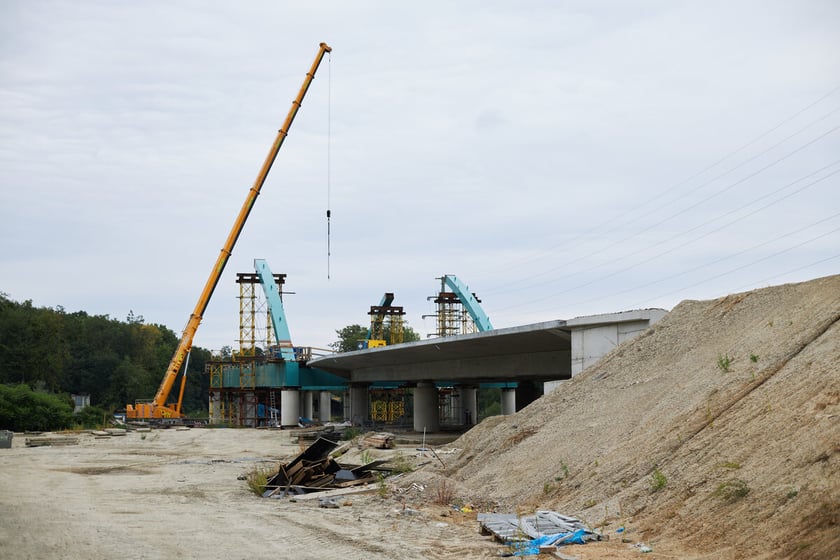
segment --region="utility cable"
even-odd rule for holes
[[[612,272],[606,275],[600,276],[596,279],[558,292],[554,292],[541,298],[500,309],[502,310],[514,308],[547,300],[562,294],[567,293],[586,287],[604,279],[612,277],[626,272],[643,264],[647,263],[686,246],[737,223],[744,218],[755,214],[837,174],[840,170],[835,170],[807,184],[792,192],[731,221],[679,245],[666,250],[641,261],[636,262],[626,267]],[[808,178],[819,172],[837,165],[840,161],[838,160],[833,163],[821,169],[784,186],[761,198],[766,198]],[[784,238],[819,224],[840,214],[835,215],[810,224],[804,228],[781,236],[771,241],[767,241],[749,249],[751,250]],[[617,295],[655,284],[668,279],[682,275],[695,269],[685,272],[628,290],[611,295]],[[704,267],[742,253],[735,253],[702,266]],[[683,235],[697,229],[702,226],[697,226],[678,235]],[[733,214],[733,210],[724,215]]]
[[[714,222],[741,211],[760,201],[787,189],[822,172],[840,164],[839,159],[809,174],[789,183],[763,196],[756,199],[750,204],[744,207],[734,209],[705,221],[700,224],[672,236],[662,242],[656,243],[633,252],[622,254],[620,257],[565,275],[569,277],[593,271],[608,265],[614,265],[629,258],[643,253],[649,249],[657,247],[698,230]],[[721,226],[706,232],[688,241],[624,268],[610,273],[597,279],[554,294],[557,295],[578,289],[637,267],[672,252],[677,249],[682,248],[760,212],[809,188],[837,174],[840,170],[835,170],[799,188],[753,210]],[[557,281],[557,278],[530,284],[528,288],[533,288]]]
[[[839,227],[808,239],[790,247],[712,276],[690,285],[682,287],[676,290],[655,296],[631,305],[632,308],[639,308],[659,298],[680,293],[688,289],[699,286],[710,281],[743,269],[791,251],[840,231]],[[670,278],[680,276],[715,263],[732,258],[798,233],[839,216],[839,213],[820,220],[803,228],[784,234],[772,240],[754,246],[739,252],[682,272]],[[840,253],[819,260],[750,284],[740,289],[747,289],[751,286],[765,283],[770,280],[809,268],[840,257]],[[616,295],[652,285],[668,279],[666,278],[628,290],[610,295]],[[594,301],[603,300],[606,296],[600,296],[579,303],[586,303]]]
[[[659,200],[664,196],[723,163],[750,146],[766,137],[808,110],[817,105],[840,90],[840,85],[825,94],[743,145],[731,152],[682,181],[666,189],[657,196],[621,214],[630,215],[654,201]],[[781,141],[768,149],[708,181],[699,186],[702,187],[732,172],[801,132],[835,113],[839,109],[834,109]],[[587,236],[597,231],[603,233],[601,228],[606,224],[615,221],[615,217],[601,223],[574,237],[563,241],[562,245],[566,246],[570,243]],[[517,261],[522,265],[539,260],[543,255],[555,249],[561,245],[554,245],[544,250],[538,255],[534,257],[526,257]],[[521,283],[521,281],[514,281],[502,286],[498,286],[487,293],[505,291],[511,286]],[[591,256],[592,252],[586,255],[564,263],[564,267]],[[606,232],[608,232],[638,220],[638,215],[630,221],[613,227]],[[555,268],[535,275],[539,277],[558,269]],[[660,205],[642,216],[646,216],[663,207]],[[598,252],[602,252],[612,247],[607,246]],[[535,274],[529,277],[533,279]]]
[[[815,266],[835,259],[840,258],[840,253],[833,255],[805,265],[792,269],[786,271],[782,273],[774,275],[741,287],[738,291],[746,290],[754,287],[758,285],[765,285],[771,281],[797,272],[811,268]]]
[[[712,265],[752,252],[758,249],[799,233],[836,218],[840,217],[840,213],[834,214],[795,230],[786,233],[748,248],[713,260],[668,276],[657,278],[657,280],[617,292],[611,293],[609,297],[620,295],[632,292],[658,284],[707,268]],[[603,299],[600,295],[600,297],[577,303],[587,303]]]
[[[625,238],[586,255],[563,263],[560,267],[555,267],[540,274],[531,275],[532,279],[552,272],[589,257],[599,254],[628,241],[700,206],[740,185],[793,156],[840,129],[840,124],[803,144],[791,151],[751,173],[713,193],[701,200],[692,204],[669,216],[660,220]],[[591,271],[609,264],[613,264],[616,260],[612,260],[607,263],[603,263],[566,275],[568,277]],[[526,284],[528,289],[538,285],[558,281],[556,278],[538,283]],[[584,286],[579,286],[562,292],[556,292],[554,295],[572,290]],[[782,188],[792,185],[804,179],[802,178]],[[821,169],[820,171],[836,164],[836,162]],[[626,255],[618,259],[620,260],[631,255]],[[632,254],[637,254],[642,251],[638,251]],[[802,129],[793,135],[800,133]],[[835,109],[830,114],[839,109]]]
[[[528,279],[544,276],[560,269],[602,253],[638,237],[642,234],[678,216],[703,204],[781,162],[839,129],[839,125],[803,145],[799,148],[766,166],[700,201],[645,228],[617,242],[608,244],[597,250],[589,252],[585,255],[565,262],[561,265],[532,275]],[[839,106],[784,138],[768,148],[698,186],[695,190],[705,187],[771,151],[811,127],[821,122],[840,110]],[[640,219],[635,218],[631,220],[621,223],[601,232],[601,234],[611,233]],[[659,205],[640,217],[644,217],[671,204],[688,195],[686,194],[669,203]],[[563,242],[567,244],[582,236],[578,235],[570,240]],[[643,207],[646,203],[637,208]]]
[[[777,252],[765,256],[748,263],[704,279],[698,282],[671,292],[665,294],[661,294],[657,297],[676,294],[686,290],[703,284],[707,282],[746,268],[788,252],[828,236],[835,233],[840,232],[840,227],[834,229]],[[819,261],[815,264],[832,259],[837,257],[830,257]],[[804,267],[800,267],[800,269],[809,267],[814,264]]]

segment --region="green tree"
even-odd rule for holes
[[[335,331],[340,339],[328,345],[337,352],[347,352],[359,349],[359,343],[367,338],[368,328],[357,324],[347,326],[342,329]],[[409,326],[404,324],[403,329],[403,342],[410,342],[420,340],[420,335]],[[386,327],[385,334],[386,341],[390,339],[390,332]]]
[[[404,325],[403,332],[403,342],[411,342],[420,340],[420,334],[413,330],[413,328],[407,325]]]
[[[6,429],[14,431],[42,431],[55,430],[69,427],[73,420],[73,408],[68,397],[32,390],[26,383],[15,386],[0,385],[0,429]]]
[[[478,412],[479,418],[484,418],[501,414],[501,389],[497,388],[484,388],[479,390],[478,395]]]
[[[328,345],[337,352],[346,352],[353,351],[358,349],[359,341],[365,340],[368,329],[360,325],[357,324],[353,325],[349,325],[339,330],[335,331],[340,339]]]
[[[143,316],[130,311],[125,322],[104,315],[91,316],[82,311],[68,313],[62,308],[37,308],[29,301],[18,303],[10,299],[6,293],[0,294],[0,384],[26,384],[34,388],[43,388],[55,393],[90,394],[91,403],[107,410],[121,409],[138,399],[149,399],[153,397],[178,343],[178,336],[164,325],[146,324]],[[183,410],[206,410],[209,378],[202,374],[210,352],[193,346],[185,390]]]
[[[108,411],[98,406],[87,406],[79,412],[75,414],[74,420],[76,424],[81,426],[87,429],[91,429],[103,427],[106,423],[107,419],[110,415]]]

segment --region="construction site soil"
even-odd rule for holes
[[[607,558],[649,558],[839,558],[840,538],[840,275],[802,283],[766,288],[707,301],[684,301],[643,335],[620,346],[587,370],[514,415],[488,418],[434,455],[407,443],[390,450],[352,448],[341,460],[352,463],[399,455],[417,468],[356,494],[340,493],[337,509],[319,508],[319,500],[259,499],[239,477],[262,467],[275,468],[301,451],[286,431],[227,429],[158,430],[102,439],[83,434],[77,446],[25,447],[23,435],[16,435],[11,449],[0,449],[0,558],[325,558],[495,558],[506,548],[479,533],[475,510],[527,514],[543,508],[578,517],[610,540],[561,548],[561,554],[582,559]]]

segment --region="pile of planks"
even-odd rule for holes
[[[75,437],[51,435],[45,435],[47,436],[31,437],[27,437],[25,440],[25,446],[28,447],[57,446],[79,445],[79,438]]]
[[[394,434],[386,432],[381,432],[377,433],[372,433],[364,436],[363,441],[364,446],[382,449],[390,449],[394,447]]]

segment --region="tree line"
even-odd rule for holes
[[[26,390],[46,394],[68,396],[72,394],[90,395],[90,404],[112,413],[139,398],[150,398],[154,396],[178,342],[178,336],[164,325],[145,324],[143,317],[130,312],[125,321],[111,318],[106,315],[89,315],[83,311],[68,313],[62,308],[41,308],[33,306],[31,300],[16,302],[0,292],[0,384],[11,386],[25,385],[28,389],[19,389],[17,393],[0,392],[0,424],[4,423],[2,412],[13,396],[20,401]],[[203,373],[206,362],[211,359],[211,351],[193,346],[190,359],[183,406],[188,415],[206,416],[209,379]],[[35,400],[30,399],[29,403],[36,408]]]
[[[125,320],[114,319],[106,315],[89,315],[82,311],[68,313],[60,306],[53,308],[35,307],[30,300],[17,302],[0,292],[0,429],[25,430],[47,430],[82,425],[88,427],[101,424],[103,419],[138,399],[148,399],[154,396],[179,341],[175,332],[160,324],[145,324],[144,318],[130,311]],[[220,355],[214,356],[209,350],[194,346],[190,356],[183,406],[186,417],[206,418],[209,377],[204,374],[206,362],[213,359],[231,359],[232,351],[229,347],[223,348]],[[357,350],[359,341],[365,339],[368,329],[360,325],[349,325],[335,332],[339,340],[329,345],[337,352]],[[74,416],[71,394],[90,395],[91,408]],[[481,391],[482,412],[498,413],[491,408],[498,396]],[[406,325],[404,332],[406,342],[419,340],[420,335]],[[178,393],[174,390],[170,400]]]

